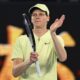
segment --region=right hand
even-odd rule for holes
[[[30,64],[35,63],[38,59],[38,53],[36,52],[31,52],[30,57]]]
[[[55,19],[55,20],[50,27],[50,31],[51,33],[55,32],[58,28],[62,27],[62,25],[65,19],[65,15],[64,14],[58,19],[59,18]]]

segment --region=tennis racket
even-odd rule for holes
[[[25,13],[22,14],[22,15],[24,19],[24,25],[27,33],[27,37],[28,36],[32,46],[34,52],[35,50],[36,52],[36,48],[35,39],[31,28],[31,24],[29,20],[29,19]],[[39,61],[37,61],[35,62],[36,68],[36,69],[38,76],[41,76],[41,72],[39,64]]]

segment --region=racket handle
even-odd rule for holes
[[[39,61],[37,61],[35,62],[36,68],[36,70],[39,77],[41,76],[41,72],[39,64]]]
[[[35,63],[36,69],[36,71],[39,77],[41,76],[41,72],[40,67],[38,59]],[[36,48],[33,46],[32,48],[35,53],[36,49]]]

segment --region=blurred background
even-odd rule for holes
[[[15,42],[16,38],[22,34],[25,30],[24,27],[22,14],[24,13],[28,13],[28,9],[33,5],[37,3],[43,3],[47,5],[49,7],[50,11],[50,19],[51,17],[49,24],[48,23],[48,28],[53,23],[55,19],[60,17],[63,13],[64,15],[65,13],[66,17],[65,21],[62,27],[57,30],[57,34],[58,34],[63,38],[65,43],[65,47],[67,51],[68,55],[68,57],[67,61],[63,62],[64,63],[58,62],[58,80],[80,80],[80,48],[79,50],[80,42],[80,33],[79,35],[80,29],[80,0],[39,0],[41,1],[37,0],[0,0],[0,80],[16,80],[19,78],[14,78],[11,73],[12,67],[12,61],[10,59],[12,51],[12,47]]]

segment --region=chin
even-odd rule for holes
[[[39,28],[43,27],[42,26],[38,24],[39,25],[33,25],[38,28]]]

